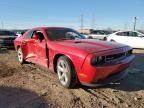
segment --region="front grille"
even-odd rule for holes
[[[113,63],[117,63],[115,62],[123,60],[132,54],[132,50],[131,50],[124,52],[110,55],[100,56],[94,56],[91,60],[91,65],[94,66],[108,64]]]
[[[113,62],[124,59],[125,58],[131,55],[132,54],[132,50],[129,50],[129,51],[121,53],[111,55],[105,56],[105,62]]]
[[[106,59],[104,60],[109,61],[114,60],[125,56],[125,53],[120,53],[118,54],[110,55],[106,56]]]

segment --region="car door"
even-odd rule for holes
[[[138,48],[144,48],[144,42],[143,44],[144,40],[144,34],[143,34],[139,32],[137,32],[138,34],[138,44],[137,42]]]
[[[120,32],[116,33],[113,37],[113,40],[120,43],[125,44],[129,45],[128,44],[127,42],[129,37],[128,32]]]
[[[131,47],[136,48],[144,48],[144,43],[143,45],[144,39],[141,34],[137,32],[129,31],[129,38],[128,43]]]
[[[22,47],[21,45],[23,51],[24,57],[27,61],[34,62],[36,61],[36,57],[35,50],[34,51],[35,46],[34,45],[35,41],[32,37],[32,36],[34,32],[35,31],[30,31],[26,36],[22,43]]]
[[[99,39],[103,39],[105,37],[105,33],[102,31],[93,31],[91,35],[93,38]]]
[[[40,37],[39,40],[35,40],[34,43],[34,48],[35,46],[34,51],[36,55],[36,63],[41,65],[45,67],[48,67],[48,50],[45,37],[43,31],[39,30],[38,30],[34,32],[36,33],[35,34],[39,36]]]
[[[97,35],[96,38],[99,39],[103,40],[106,35],[105,35],[104,31],[98,31],[96,35]]]

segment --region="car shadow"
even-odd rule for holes
[[[47,108],[49,107],[48,104],[45,100],[43,96],[40,96],[36,93],[32,91],[26,89],[13,87],[0,86],[0,108]]]
[[[80,85],[79,84],[77,88],[80,87],[84,89],[85,91],[90,92],[92,92],[88,89],[99,89],[110,88],[116,90],[126,91],[130,92],[144,90],[144,50],[135,50],[134,52],[135,56],[136,56],[134,60],[130,66],[127,70],[128,71],[128,75],[123,79],[112,84],[106,85],[107,86],[95,87],[89,87]]]

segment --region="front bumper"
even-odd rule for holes
[[[132,55],[120,61],[114,62],[116,63],[102,65],[100,66],[91,66],[89,62],[88,64],[89,61],[86,61],[84,64],[80,73],[78,73],[78,77],[81,83],[85,85],[104,85],[109,83],[114,82],[122,78],[126,75],[126,71],[125,70],[127,69],[134,58],[136,56]]]
[[[97,81],[90,84],[86,83],[81,83],[84,85],[92,87],[97,87],[102,86],[113,83],[122,79],[129,73],[125,70],[126,71],[119,72],[115,74],[110,76],[111,77],[105,78],[107,79]]]

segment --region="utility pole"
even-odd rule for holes
[[[81,31],[83,34],[83,13],[81,16]]]
[[[134,17],[134,32],[136,29],[137,17]]]

